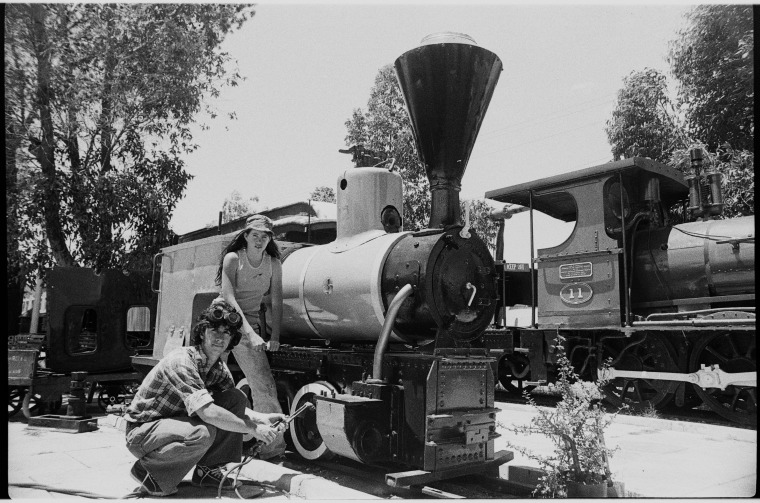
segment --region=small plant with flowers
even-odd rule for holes
[[[568,497],[568,484],[593,485],[612,482],[609,463],[613,450],[608,449],[605,442],[604,433],[617,414],[606,414],[601,405],[605,380],[599,379],[592,382],[582,381],[575,372],[563,346],[564,338],[559,334],[556,343],[559,354],[557,360],[558,378],[555,385],[562,397],[554,409],[539,407],[529,393],[523,393],[527,401],[537,412],[528,425],[504,426],[507,430],[523,435],[541,434],[549,438],[555,447],[552,455],[542,455],[509,441],[509,446],[528,458],[537,462],[544,473],[533,494],[539,497]]]

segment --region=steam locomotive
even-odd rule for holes
[[[294,411],[309,400],[316,408],[295,420],[288,431],[294,450],[309,460],[338,455],[393,471],[385,476],[390,485],[408,486],[474,473],[498,473],[498,466],[513,458],[509,451],[495,451],[495,379],[513,391],[553,381],[556,373],[557,334],[565,338],[564,347],[584,378],[607,377],[609,400],[639,408],[702,404],[737,422],[756,422],[756,374],[754,292],[754,218],[716,220],[721,204],[719,175],[704,167],[695,152],[695,174],[689,177],[649,159],[632,158],[485,193],[485,197],[511,206],[493,215],[503,223],[515,211],[539,211],[576,225],[566,242],[534,253],[530,236],[531,262],[526,268],[512,268],[503,261],[503,247],[522,245],[510,242],[506,231],[494,258],[481,238],[461,219],[458,194],[469,157],[503,66],[499,58],[464,34],[432,34],[394,63],[431,189],[431,217],[427,230],[403,232],[400,217],[403,197],[399,175],[381,166],[349,168],[338,177],[336,235],[313,242],[278,241],[283,254],[283,319],[280,350],[269,355],[283,410]],[[156,257],[151,285],[158,297],[154,307],[146,296],[138,307],[126,300],[110,301],[96,280],[90,297],[72,303],[82,306],[97,303],[99,341],[115,330],[137,337],[131,346],[120,343],[125,355],[136,348],[151,352],[129,358],[132,367],[146,373],[174,343],[186,344],[196,316],[219,294],[214,281],[221,252],[236,232],[190,239],[163,249]],[[533,314],[524,327],[493,326],[506,307],[527,305]],[[671,225],[666,208],[686,198],[691,215],[703,221]],[[81,323],[65,321],[72,308],[61,309],[61,320],[51,316],[51,338],[71,327],[80,334]],[[232,356],[229,367],[239,376]],[[114,365],[93,360],[92,365]]]
[[[495,452],[495,361],[487,349],[474,344],[492,322],[496,307],[495,263],[487,245],[461,221],[458,193],[469,156],[503,66],[498,57],[465,35],[447,33],[426,37],[420,46],[401,55],[394,63],[432,190],[430,228],[417,232],[401,231],[402,185],[400,175],[384,167],[357,167],[344,171],[337,180],[337,225],[335,241],[320,245],[279,241],[283,257],[283,315],[280,350],[269,355],[283,410],[296,411],[306,400],[315,403],[315,410],[295,420],[289,431],[293,447],[304,458],[314,460],[337,454],[367,464],[402,467],[405,471],[386,474],[389,484],[407,486],[470,473],[497,472],[499,465],[513,458],[508,451]],[[160,292],[153,355],[132,358],[134,367],[147,369],[161,356],[168,340],[185,340],[199,312],[219,293],[214,280],[221,252],[233,233],[178,244],[161,250],[160,258]]]
[[[581,375],[588,379],[607,378],[606,399],[617,406],[627,405],[637,410],[703,406],[732,421],[745,424],[757,424],[754,216],[718,220],[723,204],[719,172],[704,165],[701,149],[691,151],[692,173],[687,175],[646,158],[633,158],[487,192],[485,197],[511,205],[493,216],[503,218],[520,209],[531,211],[531,244],[533,240],[533,210],[576,225],[564,243],[530,253],[534,267],[524,271],[503,270],[502,299],[531,306],[534,310],[530,325],[488,334],[507,346],[500,365],[500,380],[508,390],[517,391],[554,380],[557,335],[563,335],[565,349]],[[669,222],[668,209],[682,202],[684,213],[697,221],[674,225]]]

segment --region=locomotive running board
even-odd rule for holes
[[[385,479],[387,484],[392,487],[408,488],[446,479],[454,478],[466,475],[487,473],[492,470],[498,473],[499,466],[514,459],[514,452],[503,450],[494,454],[494,459],[486,462],[462,467],[446,469],[434,472],[430,472],[421,470],[412,470],[404,472],[390,473],[385,475]]]

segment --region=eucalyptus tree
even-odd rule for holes
[[[219,95],[222,85],[236,85],[242,78],[230,65],[231,57],[219,48],[224,39],[254,14],[251,7],[223,4],[141,4],[35,3],[6,5],[5,26],[5,99],[7,181],[13,196],[8,199],[8,241],[19,245],[8,261],[9,277],[29,276],[52,265],[133,268],[145,266],[153,254],[172,239],[168,221],[191,176],[185,171],[183,157],[196,149],[190,128],[199,112],[210,109],[203,98]]]

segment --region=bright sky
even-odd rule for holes
[[[316,186],[335,186],[340,173],[353,166],[348,155],[337,152],[345,147],[346,123],[355,108],[365,109],[378,70],[415,46],[428,34],[449,30],[470,35],[480,46],[498,54],[504,66],[463,179],[461,198],[482,198],[486,191],[604,163],[612,158],[604,130],[625,76],[648,67],[667,73],[668,42],[675,39],[689,5],[583,5],[419,3],[388,5],[347,3],[301,5],[265,2],[257,6],[255,16],[226,40],[222,48],[238,61],[240,72],[248,79],[236,88],[225,88],[214,105],[221,113],[208,131],[195,130],[195,139],[201,148],[186,159],[186,170],[194,176],[175,211],[171,227],[180,235],[215,221],[225,199],[236,189],[244,198],[259,196],[261,209],[306,199]],[[537,247],[559,244],[556,227],[537,219],[537,227],[553,230],[537,235]],[[507,223],[515,238],[525,242],[527,214],[521,214]],[[508,253],[507,260],[528,262],[528,246]],[[223,119],[222,115],[234,110],[238,120]]]

